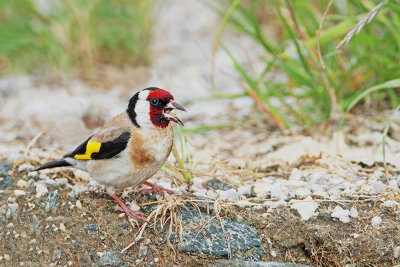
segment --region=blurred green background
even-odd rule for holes
[[[70,72],[83,78],[95,78],[97,64],[109,64],[121,67],[125,65],[132,66],[149,63],[148,48],[151,42],[153,17],[152,13],[156,0],[141,1],[123,0],[96,0],[90,1],[78,0],[43,1],[25,0],[11,1],[1,0],[0,5],[0,76],[15,73],[32,73],[51,70]]]
[[[260,107],[272,117],[276,125],[282,129],[289,128],[295,125],[309,126],[326,120],[342,118],[344,113],[356,111],[369,114],[399,107],[400,67],[400,3],[396,0],[291,1],[287,0],[199,0],[220,15],[221,23],[215,26],[215,43],[214,52],[229,54],[239,77],[238,83],[243,87],[243,93],[234,95],[213,94],[215,98],[251,97]],[[18,73],[33,73],[55,71],[65,72],[83,79],[97,79],[99,66],[110,65],[118,68],[148,65],[152,60],[149,50],[153,37],[153,28],[158,0],[141,0],[95,0],[91,1],[77,0],[42,1],[26,0],[11,1],[1,0],[0,5],[0,76]],[[228,40],[223,38],[225,30],[252,38],[259,46],[262,52],[257,58],[263,65],[262,70],[255,71],[242,63],[230,49]],[[349,32],[348,43],[336,48]],[[352,32],[358,22],[358,28]]]

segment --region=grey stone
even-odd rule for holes
[[[224,219],[219,220],[213,216],[207,214],[194,209],[190,207],[184,207],[181,212],[183,229],[180,251],[185,252],[194,252],[217,256],[229,256],[228,243],[233,258],[237,259],[258,261],[264,253],[257,231],[245,223],[239,223]],[[223,228],[221,227],[222,222]]]
[[[47,197],[43,205],[44,208],[46,212],[50,212],[53,213],[55,212],[57,207],[57,203],[60,198],[60,197],[57,192],[58,191],[53,191],[55,192],[51,192]]]
[[[148,251],[148,245],[147,247],[144,243],[140,243],[139,250],[139,257],[143,257],[147,255]]]
[[[30,230],[30,234],[36,236],[38,236],[41,232],[43,227],[42,225],[42,221],[40,220],[34,220],[32,226]]]
[[[111,251],[107,251],[109,252],[105,252],[100,258],[98,264],[98,266],[113,266],[120,267],[124,266],[124,264],[121,258],[121,254],[119,252]]]
[[[312,267],[308,265],[299,264],[284,262],[274,262],[276,261],[268,262],[262,262],[248,261],[228,260],[224,260],[216,262],[211,266],[216,267]]]
[[[8,203],[5,209],[5,215],[8,219],[12,218],[14,219],[18,217],[19,205],[16,203]]]
[[[57,261],[61,259],[63,252],[62,250],[58,249],[57,249],[53,251],[52,261]]]
[[[99,228],[98,224],[90,224],[86,226],[86,229],[92,231],[98,231],[99,229]]]
[[[213,189],[218,190],[222,190],[224,191],[232,189],[237,189],[237,187],[233,185],[220,181],[216,179],[212,179],[208,181],[207,180],[206,186],[207,186]]]
[[[7,161],[4,161],[0,163],[0,190],[2,190],[11,185],[13,180],[11,176],[7,174],[10,167]]]

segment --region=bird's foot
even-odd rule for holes
[[[111,195],[111,196],[118,204],[118,205],[113,207],[114,210],[120,211],[124,212],[127,216],[135,219],[136,220],[145,222],[147,219],[145,216],[145,214],[139,211],[133,211],[115,194]]]
[[[174,194],[175,192],[171,190],[163,188],[164,187],[148,182],[147,182],[142,183],[152,188],[148,189],[142,189],[138,191],[138,195],[146,193],[155,192],[155,193],[160,195],[164,195],[164,193]]]

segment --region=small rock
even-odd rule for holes
[[[235,202],[239,201],[239,197],[237,191],[234,189],[229,189],[231,190],[221,191],[220,194],[220,199],[223,201]]]
[[[342,222],[345,223],[349,223],[350,221],[350,217],[349,219],[350,213],[350,211],[346,209],[341,208],[340,206],[336,206],[334,210],[331,214],[332,217],[337,218]]]
[[[290,202],[294,204],[291,204],[291,208],[296,209],[302,218],[302,220],[306,221],[310,219],[315,213],[318,207],[318,203],[313,200],[311,196],[308,196],[306,199],[302,200],[291,200]]]
[[[296,168],[294,168],[291,173],[288,179],[288,180],[293,181],[299,181],[303,176],[303,172]]]
[[[135,201],[132,201],[129,205],[130,209],[135,212],[140,210],[140,205],[139,207]]]
[[[22,179],[19,179],[17,183],[17,187],[22,188],[27,188],[29,185],[30,184],[26,181]]]
[[[396,201],[392,200],[388,200],[384,202],[383,201],[382,206],[390,208],[396,208],[394,207],[399,206],[399,203]]]
[[[245,195],[251,196],[252,194],[252,185],[243,185],[238,188],[238,193],[240,196]]]
[[[382,222],[382,218],[378,216],[376,216],[372,218],[371,223],[373,228],[378,229],[380,225]]]
[[[51,192],[46,199],[44,204],[43,206],[46,212],[51,212],[51,213],[55,212],[57,207],[57,203],[60,198],[57,191],[53,191],[55,192]]]
[[[4,161],[0,163],[0,190],[4,189],[12,184],[12,178],[8,173],[8,169],[9,171],[10,167],[7,161]]]
[[[129,229],[130,227],[130,225],[126,223],[125,223],[118,224],[119,227],[123,229]]]
[[[229,252],[228,249],[227,238],[228,238],[233,258],[245,260],[259,260],[264,251],[262,247],[261,241],[256,230],[245,223],[239,223],[224,219],[219,220],[212,216],[189,207],[185,206],[181,211],[183,230],[181,244],[179,250],[185,252],[194,252],[217,256],[228,256]],[[199,235],[199,227],[203,229]],[[176,242],[175,237],[170,237]],[[223,224],[223,228],[221,227],[221,223]]]
[[[123,265],[123,262],[121,258],[121,254],[118,252],[113,251],[109,251],[104,253],[103,253],[100,258],[98,264],[98,266],[118,266],[116,267]]]
[[[148,245],[147,247],[144,243],[140,243],[139,250],[139,257],[143,257],[147,255],[148,251]]]
[[[10,167],[10,166],[7,160],[5,160],[1,162],[0,165],[0,175],[6,175]]]
[[[4,256],[3,256],[6,261],[10,261],[11,260],[11,256],[8,254],[4,254]]]
[[[220,181],[216,179],[212,179],[208,181],[207,180],[206,186],[207,186],[213,189],[218,190],[224,190],[237,189],[237,187],[233,185]]]
[[[17,197],[26,195],[25,191],[21,190],[14,190],[14,195]]]
[[[98,231],[99,229],[99,228],[98,224],[90,224],[86,226],[86,229],[92,231]]]
[[[52,261],[57,261],[61,259],[63,252],[63,251],[59,249],[55,249],[57,250],[54,250],[52,258]]]
[[[12,184],[12,177],[8,175],[3,178],[0,178],[0,190],[4,189]]]
[[[8,219],[12,218],[14,219],[18,217],[19,206],[18,203],[8,203],[5,209],[5,215]]]
[[[80,201],[81,200],[77,200],[75,205],[77,205],[75,206],[79,209],[82,209],[82,205]]]
[[[213,267],[312,267],[308,265],[307,265],[291,263],[287,262],[274,262],[276,261],[268,262],[263,262],[259,261],[259,262],[252,261],[248,261],[228,260],[222,260],[220,261],[214,262]]]
[[[30,230],[30,234],[37,236],[41,233],[43,227],[42,225],[42,221],[38,220],[34,220],[33,224]]]
[[[47,186],[43,183],[40,183],[36,184],[36,198],[40,198],[47,194],[48,192]]]
[[[35,171],[31,171],[27,173],[28,178],[33,178],[38,176],[38,172]]]
[[[354,218],[357,218],[358,216],[358,212],[356,208],[354,207],[353,206],[350,210],[350,214],[349,215]]]
[[[21,165],[18,168],[18,172],[30,171],[34,170],[34,166],[30,165],[32,164],[25,163]]]
[[[354,238],[358,238],[360,235],[356,233],[354,233],[350,235],[354,237]]]
[[[394,253],[393,251],[394,257],[395,259],[400,258],[400,246],[398,246],[394,248]]]

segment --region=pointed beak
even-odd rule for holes
[[[172,113],[172,110],[177,109],[184,111],[186,111],[184,107],[174,101],[170,101],[166,106],[164,109],[164,115],[166,119],[172,121],[181,125],[181,126],[185,126],[184,125],[180,119],[178,118],[176,114]]]

